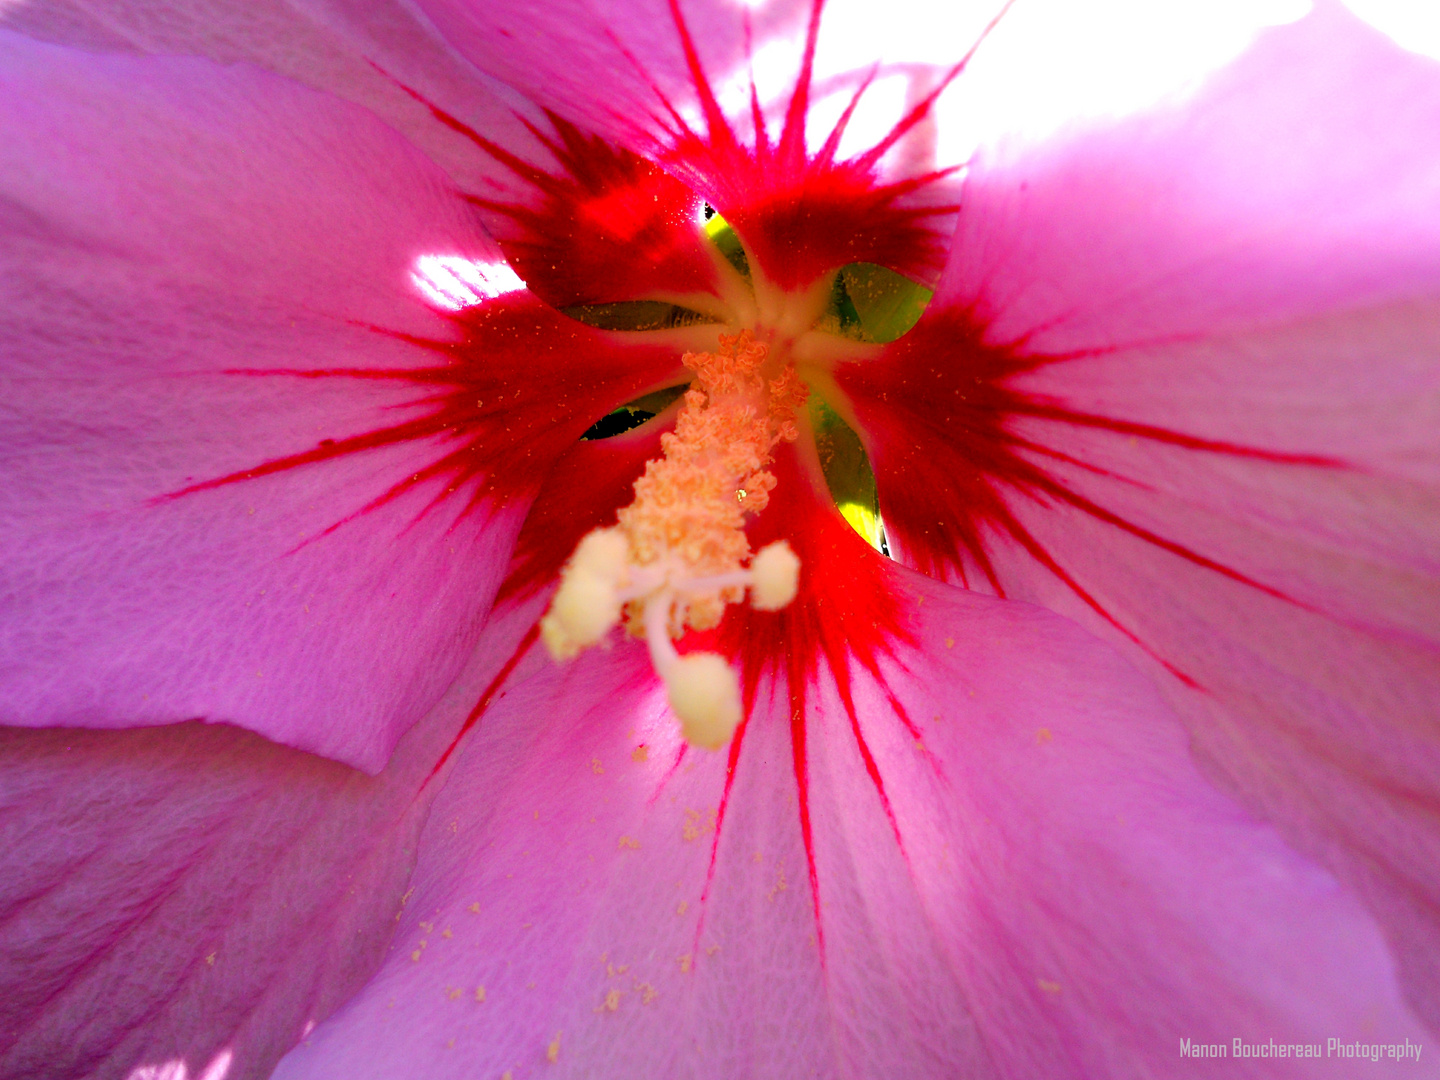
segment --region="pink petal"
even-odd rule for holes
[[[483,178],[485,165],[468,142],[442,125],[400,85],[400,80],[475,124],[494,117],[499,110],[493,92],[408,4],[389,0],[99,0],[68,0],[58,3],[8,5],[0,11],[0,25],[43,40],[101,53],[202,56],[225,63],[249,63],[368,107],[413,142],[469,190]]]
[[[279,741],[378,770],[398,737],[447,687],[468,654],[499,578],[523,507],[486,515],[447,503],[425,514],[447,480],[433,477],[366,513],[356,513],[440,456],[434,438],[390,445],[168,500],[159,497],[294,454],[324,457],[325,439],[344,441],[412,417],[424,390],[403,379],[310,379],[254,374],[267,369],[421,372],[436,356],[402,336],[453,337],[410,280],[417,256],[496,257],[441,173],[365,112],[258,72],[197,61],[139,60],[76,54],[4,35],[3,146],[6,393],[4,542],[8,597],[3,646],[6,723],[120,727],[200,718],[234,722]]]
[[[910,562],[1064,612],[1118,643],[1158,680],[1214,775],[1365,897],[1396,950],[1408,995],[1431,1025],[1440,1023],[1440,832],[1440,745],[1433,720],[1440,711],[1435,411],[1440,222],[1432,133],[1440,122],[1440,68],[1399,49],[1341,12],[1328,9],[1267,36],[1184,105],[1034,155],[977,167],[943,292],[914,335],[847,382],[870,438],[891,540]]]
[[[265,741],[233,727],[192,724],[125,732],[4,730],[0,736],[0,1071],[6,1077],[262,1077],[311,1028],[362,986],[380,961],[402,907],[417,840],[437,785],[425,786],[432,765],[470,701],[456,696],[411,730],[384,772],[375,777]]]
[[[1056,615],[975,595],[893,569],[895,587],[920,599],[911,628],[922,644],[874,674],[852,669],[853,723],[831,678],[822,677],[803,723],[807,768],[797,774],[788,695],[765,679],[726,797],[727,756],[681,749],[641,646],[628,642],[561,667],[530,653],[484,711],[432,813],[393,954],[367,988],[282,1063],[277,1077],[545,1075],[590,1077],[1117,1076],[1173,1073],[1182,1037],[1202,1041],[1421,1040],[1400,999],[1383,940],[1352,898],[1212,789],[1190,762],[1183,733],[1144,679],[1109,649]],[[1265,1061],[1246,1074],[1186,1061],[1199,1075],[1354,1076],[1354,1062]],[[512,641],[539,610],[534,603],[508,619]],[[809,806],[813,865],[797,807]],[[890,692],[924,734],[918,746]]]
[[[1440,281],[1440,207],[1435,194],[1440,168],[1428,137],[1440,120],[1440,68],[1431,60],[1404,51],[1335,5],[1325,5],[1300,22],[1263,32],[1249,51],[1186,98],[1125,121],[1058,136],[1037,148],[989,148],[974,161],[965,188],[965,211],[937,303],[976,307],[992,342],[1024,340],[1033,352],[1059,352],[1128,344],[1432,293]]]

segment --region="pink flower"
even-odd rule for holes
[[[0,763],[0,1076],[233,1080],[238,1077],[1330,1076],[1434,1074],[1421,1046],[1440,1019],[1436,405],[1440,388],[1440,71],[1331,5],[1231,43],[1228,63],[1145,108],[968,149],[936,115],[985,19],[945,31],[942,62],[871,65],[881,24],[926,47],[936,23],[787,4],[530,5],[424,0],[425,18],[398,4],[163,10],[123,3],[6,10],[0,42],[0,199],[4,489]],[[584,533],[613,521],[673,413],[612,440],[580,437],[611,410],[684,378],[680,354],[715,348],[717,323],[763,336],[862,436],[893,560],[874,552],[834,509],[808,435],[777,453],[771,503],[749,529],[753,547],[784,538],[801,558],[800,596],[778,613],[737,606],[703,641],[739,666],[747,715],[722,753],[685,747],[643,646],[619,639],[558,665],[533,644],[557,574]],[[876,263],[935,290],[918,324],[891,342],[838,336],[834,272]],[[744,243],[748,278],[717,256],[701,222],[708,200]],[[665,328],[615,331],[594,324],[635,317],[634,301],[652,302]],[[880,319],[856,293],[853,320]]]

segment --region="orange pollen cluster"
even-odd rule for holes
[[[663,458],[651,461],[635,486],[635,501],[617,515],[639,566],[651,565],[667,559],[678,560],[692,578],[707,578],[737,572],[751,552],[744,530],[745,515],[763,511],[777,480],[767,469],[775,444],[797,439],[795,412],[805,402],[807,390],[790,364],[774,379],[766,379],[762,369],[769,350],[746,330],[736,335],[721,335],[718,353],[685,354],[682,362],[696,374],[673,432],[662,436]],[[712,591],[689,593],[671,614],[670,631],[677,638],[688,627],[703,630],[718,625],[725,604],[742,601],[745,588],[734,585]],[[632,604],[628,614],[633,628],[643,619],[642,605]]]
[[[680,658],[670,641],[690,628],[705,630],[718,624],[728,603],[742,602],[748,588],[753,606],[771,610],[786,606],[796,591],[799,561],[783,541],[769,545],[745,565],[751,551],[744,529],[746,515],[763,510],[777,481],[767,469],[775,445],[797,438],[796,413],[808,394],[790,363],[772,377],[767,370],[768,347],[746,332],[720,336],[718,352],[685,354],[682,362],[696,374],[673,433],[662,435],[663,457],[651,461],[635,485],[635,500],[619,512],[617,527],[592,531],[581,541],[562,574],[560,587],[540,628],[552,655],[561,660],[602,639],[623,614],[631,632],[646,637],[656,669],[669,686],[671,703],[688,738],[699,745],[718,746],[726,742],[739,718],[738,682],[719,656],[692,653]]]

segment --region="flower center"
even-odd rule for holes
[[[619,511],[617,526],[592,531],[583,538],[562,573],[560,586],[541,625],[543,640],[554,658],[563,660],[600,641],[622,617],[631,633],[645,638],[656,670],[666,684],[670,703],[689,742],[714,750],[728,742],[741,717],[739,681],[731,667],[716,653],[679,654],[672,643],[689,629],[704,630],[718,626],[727,604],[742,602],[748,589],[752,606],[773,611],[786,606],[796,594],[799,560],[783,540],[769,545],[752,557],[744,528],[746,516],[763,510],[777,481],[766,468],[777,443],[797,439],[796,411],[808,393],[790,361],[771,357],[769,347],[746,330],[720,337],[717,352],[687,353],[682,361],[695,375],[673,432],[662,435],[663,456],[650,462],[635,486],[635,501]]]
[[[718,626],[728,605],[745,601],[764,611],[787,606],[797,592],[799,560],[784,540],[769,545],[751,557],[745,519],[765,508],[777,480],[767,468],[775,445],[798,438],[796,410],[807,403],[807,381],[839,398],[830,370],[837,364],[864,358],[910,329],[923,309],[930,291],[881,266],[857,263],[841,268],[806,287],[786,290],[760,273],[734,229],[708,208],[703,230],[715,249],[723,323],[759,329],[720,334],[717,351],[685,353],[683,363],[695,374],[673,432],[661,436],[662,456],[649,462],[616,526],[593,530],[581,540],[561,574],[560,585],[541,624],[542,637],[554,659],[564,660],[601,641],[618,622],[646,640],[654,668],[666,684],[670,703],[690,743],[715,750],[729,741],[743,715],[737,675],[720,655],[704,652],[678,653],[673,642],[691,629],[704,631]],[[861,442],[836,412],[816,399],[809,412],[819,465],[842,513],[875,547],[885,550],[873,480]],[[639,331],[712,322],[712,318],[656,300],[568,308],[565,313],[600,329]],[[587,432],[587,439],[626,430],[654,412],[647,399],[630,404]]]

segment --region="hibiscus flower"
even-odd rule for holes
[[[1186,33],[1214,31],[1204,77],[1150,64],[1159,92],[1141,108],[1100,97],[1022,121],[996,93],[999,137],[962,126],[985,107],[984,50],[1013,66],[1018,99],[1055,27],[1014,7],[987,39],[994,13],[870,12],[794,2],[544,5],[427,0],[422,4],[0,7],[0,217],[5,459],[0,931],[0,1076],[187,1080],[247,1077],[1355,1076],[1359,1054],[1399,1077],[1436,1071],[1417,1049],[1440,1020],[1435,416],[1440,352],[1440,70],[1330,5],[1239,31],[1208,11]],[[635,574],[647,567],[624,511],[683,409],[724,408],[714,359],[758,364],[778,409],[752,469],[715,597],[633,617],[651,646],[613,630],[570,641],[597,593],[542,647],[540,625],[584,537],[621,523]],[[698,652],[722,657],[739,705],[720,729],[677,724],[671,666]],[[789,551],[792,583],[771,597],[751,553]],[[1234,1057],[1272,1043],[1319,1055]],[[726,448],[697,420],[704,462]]]

